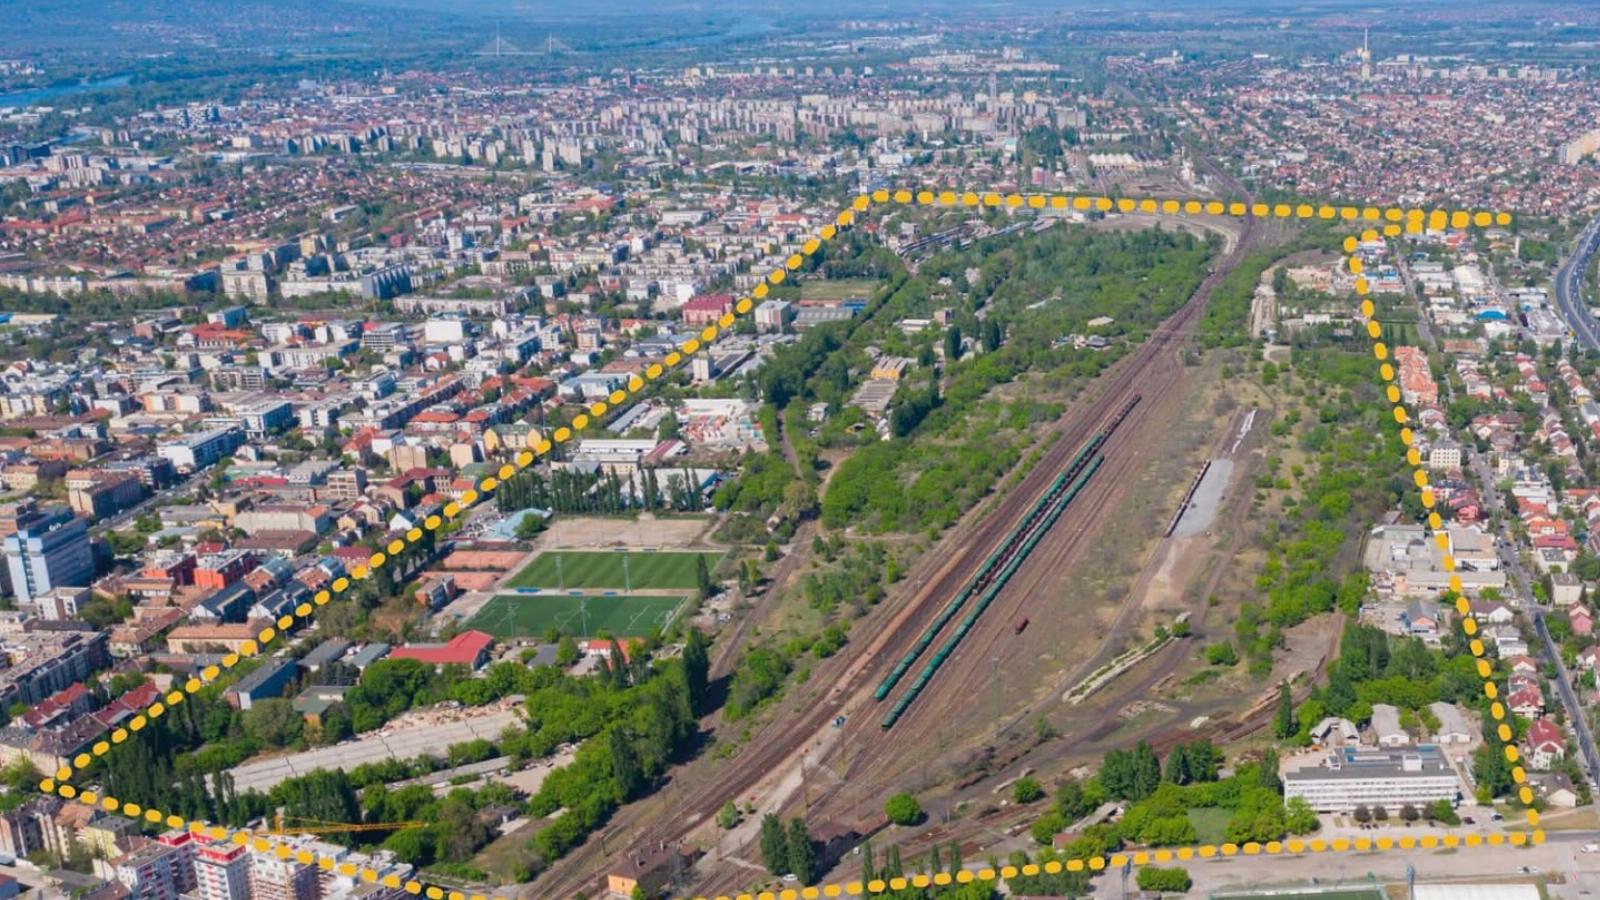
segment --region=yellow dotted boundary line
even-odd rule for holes
[[[550,452],[556,444],[568,442],[590,422],[706,348],[769,293],[829,241],[854,224],[857,212],[865,212],[875,203],[1042,208],[1132,212],[1153,212],[1381,222],[1388,237],[1422,230],[1510,224],[1511,216],[1503,212],[1335,206],[1245,204],[1236,202],[1064,195],[889,191],[881,189],[859,197],[775,268],[727,313],[645,371],[645,376],[631,375],[623,388],[590,405],[567,426],[555,428],[548,439],[535,429],[528,437],[532,449],[523,451],[443,509],[389,544],[326,588],[242,644],[238,650],[166,694],[101,741],[40,782],[39,790],[135,819],[233,843],[343,874],[436,900],[510,900],[446,889],[345,862],[241,829],[230,829],[75,788],[68,780],[186,698],[316,614],[316,610],[366,578],[429,531],[436,530],[490,495],[502,483]],[[1006,867],[892,879],[888,881],[848,882],[737,896],[738,900],[779,900],[879,893],[889,890],[1049,873],[1090,871],[1219,856],[1376,850],[1539,843],[1545,838],[1542,830],[1531,833],[1452,833],[1437,837],[1369,838],[1207,845]],[[1480,640],[1471,642],[1489,698],[1496,697]],[[1432,507],[1432,492],[1425,489],[1426,473],[1419,469],[1416,476],[1427,506]],[[1518,765],[1512,772],[1519,785],[1526,781],[1526,772]],[[1504,719],[1504,707],[1494,702],[1495,718]],[[1463,627],[1471,636],[1476,623],[1464,618]],[[1404,408],[1396,405],[1396,420],[1404,425]],[[1506,745],[1507,758],[1515,762],[1516,747]],[[1357,278],[1357,291],[1367,293],[1366,280]],[[1523,803],[1531,802],[1531,790],[1522,787]],[[1502,741],[1510,735],[1509,725],[1500,725]],[[1381,361],[1386,351],[1377,342],[1374,349]],[[1369,322],[1369,332],[1376,342],[1376,322]],[[1363,301],[1363,312],[1370,317],[1371,301]],[[1392,368],[1385,363],[1386,380],[1393,380]],[[1429,521],[1436,530],[1440,527],[1436,512]],[[1529,810],[1529,824],[1537,824],[1536,812]],[[1452,576],[1452,587],[1459,590],[1460,576]],[[1398,389],[1390,385],[1392,399],[1398,402]],[[1353,270],[1359,274],[1359,260],[1353,260]],[[1409,428],[1401,432],[1409,443]]]
[[[713,900],[792,900],[870,894],[914,888],[983,882],[1026,876],[1072,872],[1117,870],[1126,865],[1140,866],[1185,861],[1267,855],[1297,855],[1326,852],[1380,852],[1398,849],[1403,850],[1512,845],[1520,846],[1542,841],[1542,835],[1533,840],[1526,833],[1475,833],[1421,836],[1375,837],[1274,841],[1258,843],[1206,845],[1112,854],[1104,856],[974,870],[960,870],[954,873],[921,874],[867,882],[856,881],[774,891],[720,895]],[[712,900],[699,896],[693,900]]]
[[[975,206],[1090,211],[1206,214],[1306,220],[1384,222],[1383,232],[1390,236],[1432,229],[1502,226],[1511,224],[1512,216],[1507,212],[1389,207],[1283,203],[1273,204],[1152,198],[1112,198],[1108,196],[977,192],[888,190],[880,189],[869,195],[857,196],[852,209],[864,212],[871,203],[885,203],[957,206]]]
[[[1485,656],[1486,648],[1477,634],[1479,625],[1470,614],[1470,604],[1464,595],[1462,578],[1455,573],[1456,562],[1450,551],[1450,541],[1441,516],[1434,508],[1437,501],[1419,450],[1414,445],[1415,439],[1396,379],[1398,374],[1389,360],[1390,350],[1380,339],[1381,328],[1375,317],[1374,304],[1367,296],[1371,288],[1363,273],[1364,263],[1354,252],[1359,244],[1352,235],[1344,240],[1344,248],[1349,254],[1347,268],[1355,278],[1355,290],[1361,298],[1360,309],[1385,388],[1386,399],[1391,403],[1394,421],[1400,428],[1400,438],[1407,448],[1406,459],[1412,470],[1413,481],[1421,493],[1422,504],[1428,511],[1427,522],[1437,546],[1443,553],[1442,566],[1449,574],[1449,588],[1458,594],[1455,606],[1463,633],[1469,640],[1469,649],[1475,659],[1476,670],[1483,682],[1483,694],[1491,702],[1490,714],[1499,723],[1494,731],[1506,760],[1513,766],[1512,775],[1520,802],[1526,806],[1526,820],[1537,840],[1542,840],[1542,831],[1537,830],[1540,814],[1531,806],[1535,797],[1527,782],[1527,772],[1520,762],[1520,753],[1514,741],[1514,730],[1507,720],[1507,710],[1498,697],[1498,687],[1493,678],[1493,666]],[[1377,235],[1369,230],[1360,237],[1364,241],[1375,240]]]

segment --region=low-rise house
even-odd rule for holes
[[[1438,605],[1429,601],[1418,599],[1410,601],[1402,615],[1402,622],[1409,633],[1431,643],[1440,640],[1441,618]]]
[[[1324,718],[1309,730],[1309,735],[1315,745],[1332,748],[1356,743],[1359,738],[1359,732],[1355,724],[1348,719],[1330,716]]]
[[[1529,726],[1525,743],[1526,753],[1532,766],[1537,769],[1547,769],[1565,757],[1565,743],[1560,729],[1551,719],[1540,716]]]
[[[1586,636],[1593,634],[1594,616],[1585,606],[1579,605],[1568,611],[1569,623],[1575,635]]]
[[[282,697],[285,691],[296,675],[295,661],[275,658],[264,661],[259,668],[251,672],[226,690],[222,696],[228,704],[240,710],[248,710],[259,700]]]
[[[1544,698],[1542,692],[1535,688],[1522,688],[1508,694],[1505,703],[1507,707],[1517,714],[1530,719],[1540,716],[1544,710]]]
[[[1453,703],[1435,702],[1429,705],[1429,710],[1439,725],[1433,731],[1433,742],[1442,745],[1463,745],[1473,742],[1475,731],[1470,727],[1462,710]]]
[[[488,661],[490,650],[494,642],[491,635],[477,630],[469,630],[459,634],[446,643],[409,644],[393,649],[390,657],[400,659],[414,659],[429,665],[464,665],[473,670],[479,668]]]
[[[1371,726],[1374,741],[1379,747],[1386,748],[1402,747],[1411,743],[1411,736],[1401,724],[1399,710],[1394,706],[1387,704],[1373,704]]]

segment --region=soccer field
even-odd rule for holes
[[[695,558],[704,556],[709,570],[713,570],[724,554],[683,552],[550,551],[541,554],[519,572],[507,583],[507,587],[553,590],[599,588],[610,589],[693,589],[697,587]]]
[[[853,298],[868,299],[882,283],[874,279],[847,279],[809,279],[801,282],[801,297],[807,300],[841,300]]]
[[[601,632],[618,637],[644,636],[657,628],[665,628],[688,599],[682,596],[595,594],[579,596],[570,595],[498,594],[465,623],[467,628],[481,630],[501,639],[539,637],[552,627],[577,637],[591,637]]]

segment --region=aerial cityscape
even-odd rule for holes
[[[519,0],[18,0],[0,12],[0,726],[0,900],[427,900],[1142,897],[1575,900],[1600,892],[1600,255],[1600,7],[1581,2],[1187,0],[814,3],[790,10],[741,0],[598,0],[579,9]]]

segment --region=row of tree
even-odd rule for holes
[[[640,509],[655,511],[698,511],[701,507],[701,493],[693,472],[687,469],[662,475],[655,468],[646,468],[624,479],[612,470],[590,473],[558,468],[547,475],[528,468],[501,484],[494,494],[499,512],[508,513],[531,508],[570,514],[617,514]]]

